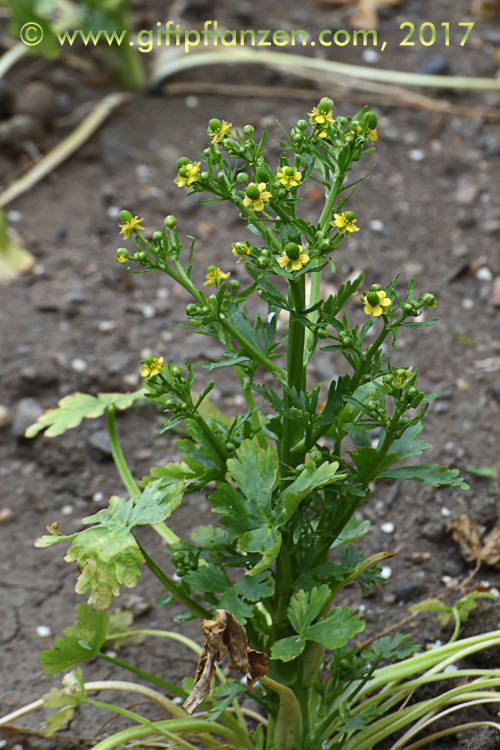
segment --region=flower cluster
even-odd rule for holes
[[[220,120],[216,118],[212,118],[209,122],[209,126],[207,131],[207,135],[212,138],[211,143],[216,144],[221,142],[225,136],[229,136],[231,132],[232,123],[224,120],[220,121]]]
[[[180,187],[189,187],[200,179],[200,170],[201,162],[192,162],[183,156],[177,163],[178,173],[173,182]]]
[[[354,213],[351,211],[347,211],[349,212],[334,213],[334,220],[330,222],[330,225],[335,227],[348,238],[351,233],[359,231],[359,227],[356,225],[357,221],[354,217]]]
[[[316,126],[318,131],[317,134],[319,138],[325,138],[329,135],[327,129],[329,125],[334,123],[333,112],[333,101],[327,97],[323,97],[318,104],[319,105],[313,107],[312,111],[308,113],[310,120],[310,124]]]
[[[159,357],[147,356],[141,364],[140,372],[142,377],[148,379],[160,373],[162,369],[164,362],[164,357]]]
[[[230,273],[228,272],[226,273],[222,272],[220,268],[212,265],[207,268],[207,272],[205,278],[204,286],[208,286],[216,284],[220,280],[224,280],[230,277]]]

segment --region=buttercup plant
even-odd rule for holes
[[[78,563],[77,593],[89,593],[88,604],[79,605],[76,624],[40,658],[49,675],[98,656],[151,681],[157,690],[132,683],[84,683],[79,669],[67,675],[63,690],[49,693],[41,703],[58,710],[50,719],[49,732],[66,722],[79,702],[117,711],[130,719],[132,726],[95,744],[97,750],[132,746],[252,748],[256,750],[370,749],[399,729],[407,732],[393,747],[418,747],[408,740],[444,713],[476,703],[498,701],[498,676],[491,670],[448,672],[445,668],[467,654],[500,642],[500,632],[463,640],[421,653],[404,636],[384,637],[360,653],[348,642],[363,630],[365,622],[337,599],[345,587],[356,582],[364,593],[381,580],[379,564],[388,552],[365,557],[356,544],[371,525],[355,516],[380,480],[409,479],[433,486],[468,488],[455,470],[429,463],[406,463],[431,447],[417,438],[431,398],[417,387],[417,373],[393,354],[399,329],[432,326],[424,314],[437,303],[432,293],[415,294],[413,281],[401,292],[397,278],[363,288],[363,275],[340,284],[336,293],[321,299],[320,276],[362,227],[348,204],[360,179],[347,180],[352,164],[372,151],[377,137],[377,115],[363,107],[353,118],[334,117],[332,100],[324,98],[289,131],[282,128],[280,162],[271,165],[265,155],[266,131],[258,138],[250,124],[240,130],[224,120],[210,119],[207,132],[211,140],[197,161],[179,158],[175,183],[181,189],[232,204],[244,224],[221,267],[210,264],[199,282],[194,280],[195,242],[183,250],[176,217],[167,215],[162,228],[148,235],[140,218],[125,210],[120,213],[121,235],[134,238],[134,249],[119,248],[115,259],[133,273],[162,271],[191,295],[183,326],[222,342],[225,353],[201,365],[207,370],[234,368],[246,405],[245,413],[226,418],[207,401],[213,380],[196,396],[194,367],[170,362],[166,352],[158,351],[140,364],[144,387],[134,394],[69,395],[27,430],[30,437],[46,427],[50,437],[78,424],[82,418],[106,415],[113,455],[128,496],[112,496],[107,507],[84,520],[85,530],[64,536],[55,523],[37,546],[70,543],[65,560]],[[123,586],[135,586],[144,563],[167,589],[163,603],[181,602],[187,618],[202,618],[203,648],[176,632],[144,630],[144,634],[177,639],[200,654],[195,682],[181,688],[164,680],[165,664],[156,676],[106,653],[103,646],[140,632],[104,613]],[[181,461],[153,468],[137,485],[120,449],[113,413],[145,397],[166,415],[160,434],[183,425],[187,435],[177,442]],[[187,495],[206,490],[218,523],[199,527],[188,540],[179,538],[165,523]],[[156,721],[88,697],[89,691],[112,688],[141,691],[164,709],[169,718]],[[348,372],[323,385],[308,383],[308,367],[319,349],[346,361]],[[153,560],[134,535],[138,525],[151,525],[162,537],[176,576],[168,575],[162,560]],[[311,179],[322,187],[326,198],[315,222],[298,215],[303,185]],[[469,678],[429,699],[407,703],[419,685],[457,676]],[[228,651],[238,679],[227,679],[217,664]],[[249,695],[259,704],[256,711],[240,704]],[[184,699],[182,708],[157,688]],[[234,268],[245,270],[246,283],[234,278]],[[277,325],[283,310],[289,318],[286,330]],[[356,307],[364,321],[349,322]]]

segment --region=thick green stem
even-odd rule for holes
[[[116,430],[115,415],[115,409],[113,405],[106,407],[106,421],[112,455],[115,464],[121,479],[127,490],[131,496],[137,495],[140,491],[130,471],[123,453]]]
[[[289,389],[295,388],[298,393],[305,390],[306,380],[306,370],[304,364],[304,352],[305,326],[297,319],[298,315],[302,315],[305,307],[305,277],[301,276],[298,280],[290,282],[289,293],[289,299],[291,308],[289,324],[287,360],[287,385]],[[283,431],[281,443],[281,453],[282,471],[286,472],[288,467],[302,463],[303,458],[302,454],[293,454],[293,446],[303,438],[303,427],[286,415],[283,420]],[[290,395],[285,392],[284,397],[285,403],[290,409],[292,405]]]
[[[302,746],[303,730],[302,710],[297,698],[292,690],[283,684],[266,676],[259,679],[262,685],[277,693],[280,699],[280,704],[274,728],[274,743],[273,748],[276,750],[291,750]]]
[[[278,381],[282,383],[284,379],[284,373],[282,369],[276,365],[259,349],[246,339],[230,321],[225,317],[221,316],[220,321],[225,330],[238,342],[246,353],[274,375]]]

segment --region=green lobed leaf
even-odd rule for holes
[[[273,578],[269,571],[263,571],[262,573],[252,576],[246,575],[235,584],[234,590],[249,601],[254,602],[261,601],[271,596],[274,592],[275,587]]]
[[[401,436],[401,437],[393,442],[391,446],[391,452],[397,454],[400,460],[401,459],[409,458],[421,454],[431,447],[431,444],[420,440],[416,440],[416,437],[421,433],[423,426],[421,422],[420,422],[408,427]]]
[[[287,662],[297,658],[303,651],[305,647],[305,640],[302,636],[295,635],[278,640],[273,645],[271,649],[271,658]]]
[[[141,389],[132,393],[124,394],[102,393],[97,396],[76,392],[61,399],[56,407],[47,410],[31,425],[25,430],[25,437],[33,439],[40,431],[45,429],[45,436],[54,437],[62,434],[67,430],[78,426],[84,418],[96,418],[101,416],[109,405],[121,410],[129,408],[135,401],[143,399],[145,391]]]
[[[337,474],[339,463],[335,461],[331,463],[325,462],[318,467],[313,463],[307,464],[300,474],[281,494],[278,503],[279,507],[282,503],[286,510],[288,518],[291,518],[301,501],[311,493],[315,489],[346,477],[346,474]]]
[[[334,541],[330,548],[331,549],[335,549],[346,544],[351,544],[367,533],[370,529],[371,525],[370,521],[366,520],[359,520],[353,516],[348,521]]]
[[[47,675],[53,675],[75,665],[89,660],[95,657],[99,652],[106,639],[107,624],[110,616],[94,610],[88,604],[78,604],[76,610],[76,623],[64,630],[64,636],[57,638],[50,649],[42,651],[40,655],[40,662]],[[50,707],[58,707],[54,705]]]
[[[431,486],[451,485],[465,490],[469,489],[469,485],[459,476],[459,470],[433,464],[420,464],[422,465],[399,467],[378,473],[376,479],[405,479],[418,481]]]
[[[307,591],[301,589],[294,594],[287,609],[287,615],[290,622],[298,634],[303,634],[308,627],[318,616],[331,595],[330,588],[325,584]]]
[[[232,588],[232,585],[224,571],[218,566],[210,564],[200,564],[196,570],[191,571],[184,577],[187,581],[193,590],[200,592],[217,593],[222,593]]]
[[[304,638],[317,642],[331,650],[344,647],[348,640],[364,630],[365,624],[363,620],[357,615],[350,616],[350,607],[337,607],[330,613],[326,619],[309,626],[304,633]]]
[[[271,527],[261,527],[245,533],[238,541],[238,550],[245,552],[252,552],[262,554],[261,560],[248,572],[248,575],[256,575],[261,572],[267,570],[277,557],[281,548],[282,538],[281,534],[278,529]]]
[[[241,625],[245,625],[246,621],[252,616],[253,608],[240,597],[234,589],[230,589],[224,593],[217,606],[229,611],[234,615]]]
[[[51,737],[62,727],[74,718],[74,707],[79,705],[87,700],[87,692],[84,685],[81,669],[77,668],[70,673],[65,675],[62,680],[63,685],[62,689],[53,688],[41,697],[46,708],[53,708],[60,709],[53,714],[47,717],[44,733],[45,737]]]
[[[256,500],[262,505],[269,506],[278,466],[278,459],[276,451],[273,445],[269,444],[264,448],[260,446],[257,437],[243,441],[236,452],[236,457],[227,460],[227,468],[235,482],[239,485],[241,491],[247,498]]]

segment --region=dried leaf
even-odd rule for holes
[[[470,562],[481,562],[492,567],[500,567],[500,526],[496,526],[487,534],[483,537],[485,529],[477,524],[465,514],[464,514],[451,521],[451,534],[453,539],[459,546],[460,552],[465,561]]]
[[[399,5],[402,0],[358,0],[356,13],[352,19],[351,24],[353,28],[366,30],[375,29],[378,27],[378,19],[377,8],[384,6],[392,6]]]
[[[204,641],[203,649],[198,662],[194,685],[183,706],[188,713],[192,713],[203,701],[209,693],[211,680],[215,673],[216,663],[222,660],[225,654],[229,651],[230,661],[230,667],[237,669],[247,678],[247,687],[250,688],[253,682],[263,676],[267,670],[267,654],[248,648],[248,639],[245,629],[228,610],[216,609],[215,620],[203,620],[201,626]]]
[[[466,562],[477,561],[481,559],[481,546],[480,537],[483,530],[471,519],[465,514],[463,514],[452,520],[451,525],[451,535],[453,540],[458,544],[461,555]]]

